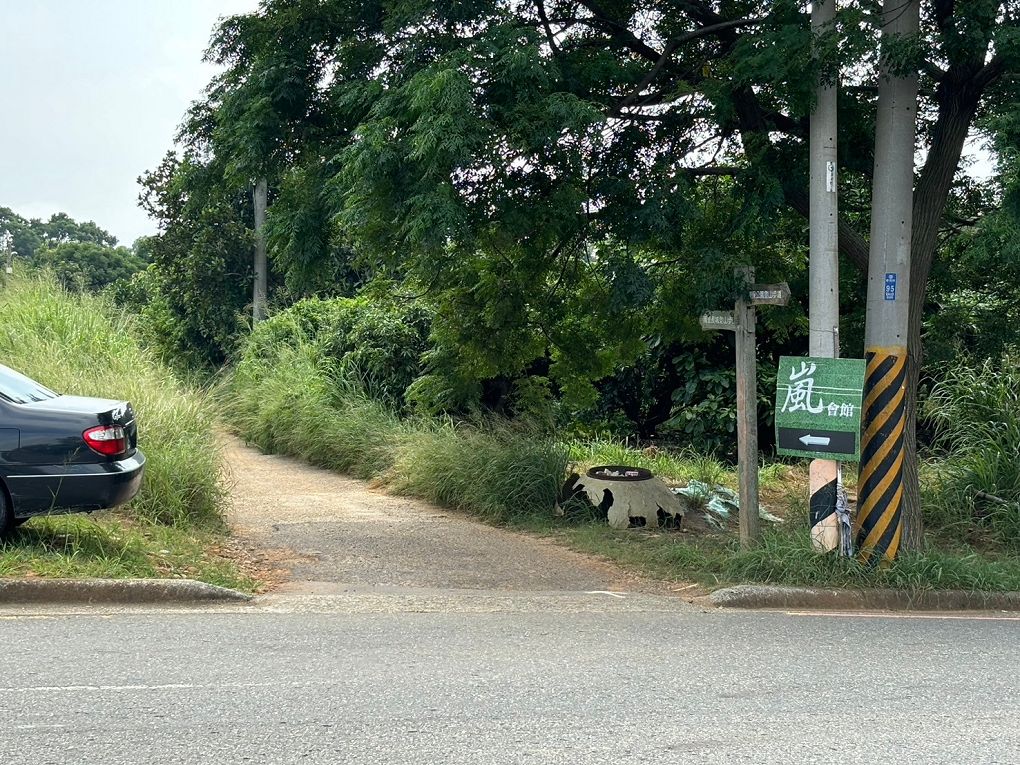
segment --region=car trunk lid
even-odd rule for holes
[[[135,453],[137,446],[137,424],[134,410],[129,402],[110,399],[63,395],[51,399],[23,404],[25,408],[37,411],[71,413],[94,417],[96,426],[118,426],[123,427],[127,443],[127,451],[118,455],[118,459],[129,457]]]

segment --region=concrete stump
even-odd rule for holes
[[[610,466],[592,467],[583,477],[573,473],[564,486],[564,499],[583,493],[595,507],[606,512],[609,525],[616,529],[625,529],[632,526],[655,528],[662,526],[679,526],[683,519],[684,509],[682,502],[667,486],[647,469],[625,466]]]

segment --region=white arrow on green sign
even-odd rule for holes
[[[830,445],[832,439],[829,437],[821,437],[808,434],[797,439],[802,443],[808,446],[815,445],[826,446]]]
[[[860,461],[860,436],[865,370],[865,361],[861,359],[840,359],[805,357],[781,357],[777,378],[777,394],[775,412],[777,451],[782,455],[849,461]]]

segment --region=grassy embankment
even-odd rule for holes
[[[595,464],[627,464],[647,467],[668,481],[681,484],[691,479],[733,486],[733,472],[709,457],[663,453],[648,455],[611,442],[565,444],[504,422],[456,423],[448,420],[401,418],[381,404],[368,398],[356,384],[324,363],[313,342],[277,348],[271,355],[247,354],[221,393],[233,429],[267,451],[291,454],[321,466],[370,479],[396,493],[404,493],[474,514],[487,520],[549,535],[577,549],[597,553],[662,578],[705,583],[761,582],[839,586],[1003,590],[1020,590],[1020,558],[1009,554],[1008,546],[952,529],[942,522],[945,512],[936,513],[930,547],[922,554],[903,555],[893,566],[873,572],[853,562],[814,554],[807,541],[806,475],[804,469],[775,463],[762,470],[763,501],[787,522],[767,527],[761,546],[742,553],[732,531],[717,533],[615,531],[583,514],[558,518],[551,512],[568,467],[578,471]]]
[[[100,297],[67,294],[46,277],[16,277],[0,289],[0,361],[62,393],[131,400],[139,416],[139,445],[149,458],[141,492],[129,506],[91,515],[58,516],[32,519],[0,544],[0,576],[95,577],[186,577],[249,591],[257,584],[217,551],[224,542],[225,528],[221,514],[223,494],[220,457],[213,435],[214,413],[205,395],[186,387],[138,346],[127,318]]]

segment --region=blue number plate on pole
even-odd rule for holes
[[[896,300],[897,288],[897,273],[887,273],[885,276],[885,292],[884,296],[885,300],[890,301]]]

